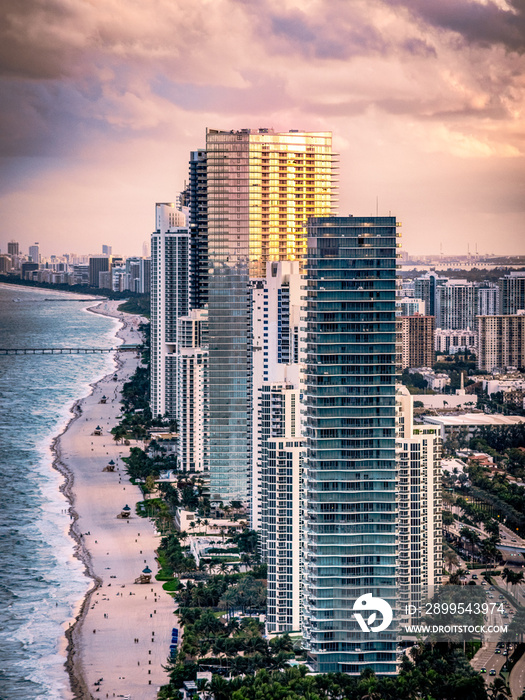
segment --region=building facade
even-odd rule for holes
[[[476,329],[476,318],[478,306],[478,288],[474,283],[470,283],[465,280],[455,280],[450,280],[436,288],[436,327],[446,330],[469,329]]]
[[[276,133],[269,129],[230,131],[207,130],[206,143],[206,182],[208,261],[210,467],[211,499],[247,501],[249,497],[252,462],[252,417],[253,405],[251,304],[250,279],[263,277],[269,261],[304,260],[306,245],[304,226],[308,216],[330,214],[334,205],[334,156],[331,145],[331,134],[298,132]]]
[[[451,354],[465,352],[476,353],[477,349],[477,345],[478,335],[477,331],[468,329],[462,330],[445,330],[437,327],[434,334],[435,348],[436,352]]]
[[[179,435],[178,450],[179,468],[191,472],[209,472],[208,404],[208,355],[207,310],[196,309],[189,312],[188,316],[183,316],[178,319],[177,348],[177,411],[178,431]]]
[[[109,257],[105,256],[95,256],[89,258],[89,286],[98,288],[100,283],[100,273],[109,272],[111,261]]]
[[[433,316],[410,315],[401,317],[402,365],[402,369],[408,368],[429,367],[433,367],[435,358],[434,343],[435,319]]]
[[[157,203],[156,208],[156,230],[151,237],[151,407],[153,416],[163,416],[176,417],[177,403],[177,361],[176,357],[177,343],[177,321],[179,317],[187,315],[189,310],[189,270],[190,238],[184,213],[178,210],[174,203]]]
[[[418,614],[425,600],[432,597],[441,583],[443,562],[442,553],[441,476],[441,437],[439,428],[426,425],[415,425],[413,418],[413,398],[403,385],[398,390],[398,454],[399,562],[398,575],[400,616],[410,623]]]
[[[478,368],[483,371],[490,372],[497,368],[514,367],[520,369],[525,368],[525,314],[489,316],[478,316]]]
[[[300,405],[299,390],[290,383],[264,384],[260,392],[259,404],[261,440],[259,459],[259,479],[262,506],[260,532],[261,554],[268,567],[267,588],[268,595],[266,624],[268,633],[300,631],[301,566],[302,474],[303,442],[300,437]]]
[[[283,382],[292,386],[294,390],[299,390],[301,363],[301,354],[299,337],[300,329],[302,282],[299,270],[299,261],[281,261],[266,263],[266,278],[251,280],[252,332],[252,395],[252,470],[250,496],[251,504],[251,524],[254,529],[260,529],[262,500],[260,491],[261,447],[263,436],[260,424],[260,392],[262,387],[275,382]],[[283,432],[275,432],[273,436],[283,436]],[[293,435],[300,435],[299,425]]]
[[[396,217],[331,217],[310,219],[308,226],[308,258],[306,274],[306,371],[305,384],[306,428],[304,540],[304,577],[302,631],[310,663],[317,672],[343,672],[357,674],[367,667],[381,674],[396,674],[396,624],[380,632],[363,632],[352,609],[358,598],[369,593],[384,599],[396,611],[397,568],[396,443],[396,369],[400,363],[396,333],[396,245],[398,238]]]
[[[499,314],[504,315],[513,315],[521,311],[525,310],[525,273],[522,271],[512,271],[498,281],[499,289],[499,301],[500,305]]]

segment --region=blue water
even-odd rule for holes
[[[84,574],[84,567],[74,556],[74,543],[68,534],[70,523],[69,504],[59,489],[65,479],[52,468],[51,441],[62,431],[72,415],[70,410],[74,402],[90,393],[90,384],[114,370],[113,354],[98,355],[0,356],[0,572],[0,700],[59,700],[72,698],[65,668],[65,632],[91,582]],[[0,284],[0,347],[114,347],[117,321],[85,310],[94,303],[80,302],[71,295]]]

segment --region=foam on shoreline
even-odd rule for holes
[[[70,680],[73,697],[85,700],[93,698],[87,685],[80,657],[77,652],[83,623],[93,595],[102,586],[102,579],[95,574],[91,553],[85,544],[78,529],[78,523],[79,515],[75,509],[74,474],[62,457],[61,446],[61,440],[66,433],[82,415],[82,406],[94,393],[97,386],[114,373],[110,372],[89,385],[91,390],[88,395],[75,401],[70,410],[73,415],[60,434],[53,438],[51,445],[51,451],[53,456],[52,467],[64,477],[64,481],[59,488],[69,503],[69,512],[72,519],[68,533],[74,542],[74,555],[84,566],[84,574],[92,580],[92,584],[78,605],[73,621],[68,624],[65,634],[67,645],[65,649],[66,655],[65,668]],[[99,308],[105,299],[103,299],[96,305],[85,310],[114,318],[113,314],[104,312]],[[113,356],[116,371],[123,366],[117,349]],[[116,329],[115,337],[123,340],[122,335],[123,325]]]

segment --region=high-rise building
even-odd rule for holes
[[[249,279],[264,276],[267,261],[304,260],[306,249],[304,228],[307,217],[331,214],[334,203],[334,160],[330,133],[308,133],[296,131],[276,133],[269,129],[230,131],[208,130],[206,144],[206,176],[208,263],[210,464],[211,497],[227,501],[234,499],[247,500],[250,492],[250,474],[252,462],[252,345],[250,294]]]
[[[499,288],[498,284],[487,283],[478,288],[478,302],[477,315],[481,316],[492,315],[499,315]]]
[[[436,288],[436,327],[445,330],[468,329],[466,328],[474,329],[476,326],[476,318],[478,306],[478,288],[475,283],[471,283],[461,279],[453,279]]]
[[[112,246],[104,244],[103,246],[102,244],[102,254],[107,256],[111,256],[112,254]]]
[[[499,301],[500,305],[499,314],[504,315],[511,315],[515,314],[519,311],[525,310],[525,272],[521,271],[512,271],[498,281],[499,289]]]
[[[262,504],[260,488],[262,433],[260,427],[260,392],[262,387],[275,382],[284,382],[298,391],[300,379],[300,362],[301,358],[299,336],[301,309],[301,278],[298,261],[280,261],[266,263],[266,278],[251,280],[252,334],[252,370],[253,412],[252,416],[253,456],[250,497],[251,503],[251,524],[254,529],[260,529]],[[284,435],[280,430],[267,436],[280,437]],[[299,424],[293,435],[300,435]]]
[[[306,372],[305,384],[306,428],[304,539],[304,574],[302,631],[309,659],[316,672],[343,672],[357,674],[367,667],[381,674],[396,674],[396,640],[395,622],[382,631],[363,631],[352,609],[357,600],[367,593],[385,600],[395,612],[397,577],[396,435],[396,369],[399,362],[396,329],[396,244],[399,236],[395,217],[349,217],[312,218],[308,224],[308,256],[306,276]]]
[[[438,288],[447,282],[447,278],[441,277],[435,272],[424,273],[423,276],[414,280],[414,296],[425,301],[425,310],[426,314],[436,316],[437,311],[436,304],[436,294]]]
[[[408,368],[433,367],[435,358],[434,343],[435,318],[431,316],[410,315],[401,317],[402,359],[402,369]]]
[[[408,622],[421,615],[420,611],[425,600],[432,597],[441,583],[443,562],[442,555],[441,478],[441,438],[439,428],[413,424],[413,398],[403,385],[398,390],[398,470],[399,498],[398,502],[399,516],[398,524],[399,558],[398,578],[399,592],[398,603],[400,614]]]
[[[207,309],[190,310],[189,315],[178,318],[177,347],[177,416],[179,437],[178,450],[179,468],[188,471],[209,471],[208,418],[208,366]]]
[[[175,417],[177,404],[177,364],[176,360],[177,340],[177,318],[188,315],[189,307],[189,265],[190,241],[185,214],[176,208],[175,203],[157,203],[156,208],[156,230],[151,237],[151,399],[152,415],[156,415]]]
[[[8,255],[18,256],[19,254],[19,243],[13,240],[8,242],[7,247],[7,251]]]
[[[12,263],[11,256],[6,254],[1,254],[0,257],[0,273],[6,273],[11,270],[12,266]]]
[[[398,305],[398,311],[401,316],[411,316],[417,314],[425,317],[425,310],[426,304],[424,300],[413,297],[403,297],[398,300],[397,307]]]
[[[35,263],[40,263],[39,243],[38,245],[37,241],[34,245],[30,246],[28,252],[30,260]]]
[[[189,180],[187,190],[187,205],[189,209],[190,235],[191,240],[190,263],[192,273],[190,283],[190,300],[191,308],[203,308],[208,300],[208,250],[207,227],[207,154],[205,149],[191,152],[189,167]]]
[[[519,369],[525,369],[525,313],[510,315],[484,316],[478,317],[478,368],[483,371],[491,372],[495,368],[515,367]]]
[[[108,256],[94,256],[89,258],[89,286],[94,287],[99,287],[100,281],[99,274],[103,272],[109,272],[111,260]]]
[[[261,537],[263,544],[263,554],[268,565],[267,586],[267,605],[266,628],[269,633],[281,633],[299,631],[300,627],[301,585],[302,574],[301,541],[302,504],[302,460],[304,452],[304,442],[299,437],[267,438],[264,444],[263,466],[261,476],[262,489],[265,506],[262,522]],[[269,401],[275,398],[275,387],[271,387]]]

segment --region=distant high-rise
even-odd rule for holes
[[[513,271],[499,280],[499,302],[500,306],[499,313],[502,315],[508,315],[515,314],[519,311],[525,310],[525,272],[521,271]]]
[[[104,272],[108,272],[110,269],[110,263],[111,261],[109,257],[100,255],[102,256],[94,256],[89,258],[89,286],[94,287],[99,287],[100,281],[99,277],[99,273]]]
[[[435,319],[433,316],[415,315],[401,317],[402,353],[402,369],[409,368],[433,367],[435,355],[434,344]]]
[[[483,316],[488,315],[497,315],[499,312],[499,288],[498,284],[493,284],[489,283],[483,285],[478,288],[478,300],[477,315]]]
[[[396,333],[396,279],[397,225],[395,217],[349,217],[312,218],[308,225],[308,258],[306,276],[306,377],[305,381],[306,429],[304,540],[303,635],[309,659],[316,672],[342,672],[358,674],[367,667],[381,674],[396,674],[397,662],[395,623],[380,632],[363,632],[352,610],[355,601],[366,593],[384,599],[396,610],[398,550],[397,545],[396,464],[396,367],[399,360]]]
[[[34,243],[34,245],[30,246],[29,247],[28,251],[29,257],[33,263],[40,263],[39,243]]]
[[[437,311],[436,304],[436,294],[438,288],[447,282],[447,278],[441,277],[434,272],[430,272],[414,280],[414,297],[425,300],[425,310],[426,314],[436,316]]]
[[[510,315],[478,316],[478,368],[483,371],[490,372],[496,368],[516,367],[520,369],[525,369],[525,313]]]
[[[111,256],[112,254],[112,246],[103,244],[105,245],[102,245],[102,254],[104,255]]]
[[[269,129],[230,131],[208,130],[206,144],[206,182],[208,265],[209,351],[210,470],[212,498],[228,501],[234,499],[247,500],[250,492],[249,484],[252,459],[252,348],[251,337],[250,278],[264,277],[267,261],[304,260],[306,251],[305,223],[309,216],[330,214],[334,205],[334,159],[330,132],[310,133],[296,131],[276,133]]]
[[[8,255],[12,255],[15,256],[19,255],[19,243],[13,240],[8,242],[7,247],[7,251]]]
[[[175,417],[177,404],[177,366],[176,362],[177,338],[177,321],[179,317],[187,315],[189,310],[189,265],[190,241],[185,214],[177,209],[174,203],[157,203],[156,208],[156,230],[151,237],[151,399],[152,415],[156,415]]]
[[[478,288],[476,284],[459,279],[453,279],[436,288],[436,327],[445,330],[467,329],[468,328],[474,329],[476,326],[476,318],[478,307]]]

